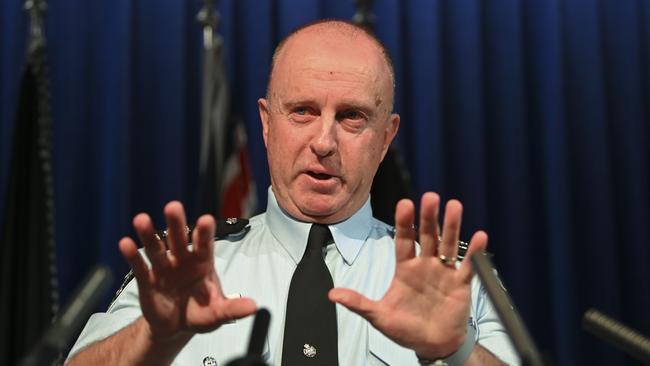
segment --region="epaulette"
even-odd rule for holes
[[[236,218],[228,218],[226,219],[217,220],[217,227],[215,236],[215,240],[221,240],[226,238],[232,235],[240,235],[246,233],[250,228],[248,219]]]
[[[469,243],[459,240],[457,244],[458,246],[457,258],[460,262],[461,261],[463,260],[466,254],[469,247]],[[390,234],[392,238],[395,238],[396,229],[394,227],[390,227]],[[416,242],[420,241],[419,240],[419,236],[420,235],[416,234]],[[415,231],[418,228],[414,228]]]
[[[458,248],[457,257],[459,260],[463,260],[466,254],[469,247],[469,244],[466,242],[459,240],[457,244],[458,244]]]
[[[249,228],[248,224],[250,220],[239,218],[228,218],[226,219],[222,219],[216,220],[216,230],[214,240],[222,240],[231,235],[242,234],[246,233]],[[161,230],[156,233],[157,237],[167,246],[167,240],[168,234],[167,230]],[[194,228],[193,226],[186,226],[186,232],[188,239],[188,243],[191,244],[191,239]]]
[[[238,218],[228,218],[226,219],[222,219],[216,220],[216,230],[214,240],[222,240],[227,238],[232,235],[238,236],[247,233],[250,228],[248,219]],[[125,276],[122,283],[109,304],[113,303],[134,277],[133,271],[131,269]],[[168,233],[166,229],[157,232],[156,235],[167,247],[167,241]],[[188,245],[191,244],[191,238],[194,227],[186,226],[186,232],[188,239]]]

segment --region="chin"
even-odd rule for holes
[[[320,192],[316,190],[305,187],[300,187],[300,189],[296,189],[288,195],[289,207],[293,207],[297,212],[291,213],[298,219],[306,221],[315,221],[325,223],[331,223],[341,221],[352,215],[352,213],[347,212],[353,198],[343,190],[337,189],[327,192]]]
[[[332,201],[326,204],[315,205],[313,204],[302,205],[299,209],[302,215],[309,220],[306,221],[312,220],[316,222],[328,224],[338,223],[347,219],[353,215],[355,211],[348,205],[346,204],[350,202],[346,200],[334,205]]]
[[[324,199],[318,198],[305,200],[303,205],[298,206],[299,211],[308,218],[317,220],[322,219],[326,219],[330,217],[337,216],[341,214],[343,210],[343,205],[337,204],[335,203],[333,198],[329,197]]]
[[[313,217],[326,217],[331,216],[335,214],[340,211],[340,209],[330,204],[306,204],[299,208],[302,213],[308,216]]]

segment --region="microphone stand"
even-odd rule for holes
[[[262,358],[262,354],[267,334],[270,321],[270,314],[268,310],[264,308],[260,308],[256,313],[252,331],[250,337],[248,350],[246,355],[240,358],[234,360],[228,363],[227,366],[268,366]]]
[[[39,366],[56,364],[61,354],[66,351],[73,336],[77,334],[103,295],[111,287],[113,276],[108,266],[97,266],[87,275],[72,297],[68,304],[49,327],[40,340],[23,359],[19,366]]]
[[[485,289],[516,350],[519,355],[524,366],[544,366],[550,364],[545,362],[506,290],[497,276],[491,261],[487,255],[483,252],[472,254],[471,260],[473,268],[480,278]]]
[[[590,333],[596,336],[607,343],[616,347],[623,351],[627,354],[646,364],[650,365],[650,340],[638,332],[594,309],[590,309],[583,315],[583,328]]]

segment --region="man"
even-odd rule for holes
[[[373,177],[399,127],[399,116],[393,113],[394,75],[388,53],[374,37],[357,27],[341,21],[322,21],[299,29],[278,46],[274,55],[267,97],[258,101],[271,175],[267,212],[251,219],[249,230],[213,243],[215,224],[211,216],[200,216],[192,236],[192,248],[188,248],[182,204],[173,201],[165,207],[169,252],[157,236],[149,216],[141,213],[132,220],[149,263],[145,262],[132,239],[124,237],[118,246],[138,279],[124,290],[106,314],[93,315],[72,352],[71,365],[126,364],[221,364],[243,352],[250,328],[250,317],[259,305],[269,308],[273,317],[263,357],[272,365],[288,364],[282,357],[285,318],[290,281],[303,255],[312,223],[325,224],[335,241],[326,247],[325,260],[335,287],[327,295],[336,305],[338,348],[335,357],[341,365],[379,364],[402,365],[426,363],[447,359],[450,363],[494,364],[518,362],[503,330],[473,275],[469,261],[455,265],[462,210],[459,201],[448,201],[442,231],[438,231],[439,196],[429,192],[422,197],[419,227],[419,253],[415,248],[414,204],[406,199],[397,203],[394,236],[390,227],[370,217],[369,193]],[[485,249],[487,237],[482,231],[473,235],[467,255]],[[305,350],[305,365],[318,349]]]

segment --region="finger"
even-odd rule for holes
[[[377,302],[369,299],[357,292],[349,289],[339,288],[330,289],[328,296],[331,301],[338,303],[350,310],[360,315],[371,323],[375,322],[378,305]]]
[[[415,255],[415,249],[414,245],[415,239],[415,232],[413,228],[414,220],[414,214],[415,210],[413,202],[407,199],[402,199],[396,204],[395,219],[395,233],[396,255],[396,261],[399,262],[411,258]]]
[[[215,219],[210,215],[203,215],[198,219],[192,235],[193,250],[199,257],[204,259],[211,258],[213,254],[213,247],[215,228]]]
[[[119,249],[122,255],[129,265],[139,284],[144,285],[149,285],[149,269],[146,263],[138,251],[136,243],[130,238],[124,237],[119,242]]]
[[[457,256],[461,222],[462,210],[462,204],[457,200],[448,200],[445,210],[445,215],[442,233],[442,240],[439,245],[438,250],[438,255],[447,257],[448,258],[454,258]]]
[[[219,309],[220,313],[220,317],[225,321],[238,319],[247,316],[251,315],[255,313],[257,309],[257,305],[252,299],[243,297],[245,298],[225,299]]]
[[[181,203],[177,201],[171,201],[164,207],[164,213],[168,229],[167,243],[172,254],[177,257],[183,257],[189,255],[188,247],[188,243],[186,219],[184,209]]]
[[[461,264],[458,275],[464,283],[470,283],[474,273],[472,268],[471,257],[473,254],[486,250],[488,237],[486,233],[482,231],[477,231],[473,236],[470,242],[465,258]]]
[[[145,252],[151,264],[152,268],[157,269],[164,269],[170,264],[166,254],[166,248],[163,242],[157,237],[155,228],[151,219],[147,214],[142,213],[135,216],[133,220],[133,226],[145,250]]]
[[[419,241],[421,248],[421,256],[432,256],[436,254],[438,243],[438,216],[440,199],[437,193],[427,192],[422,196],[420,213],[419,236]]]

